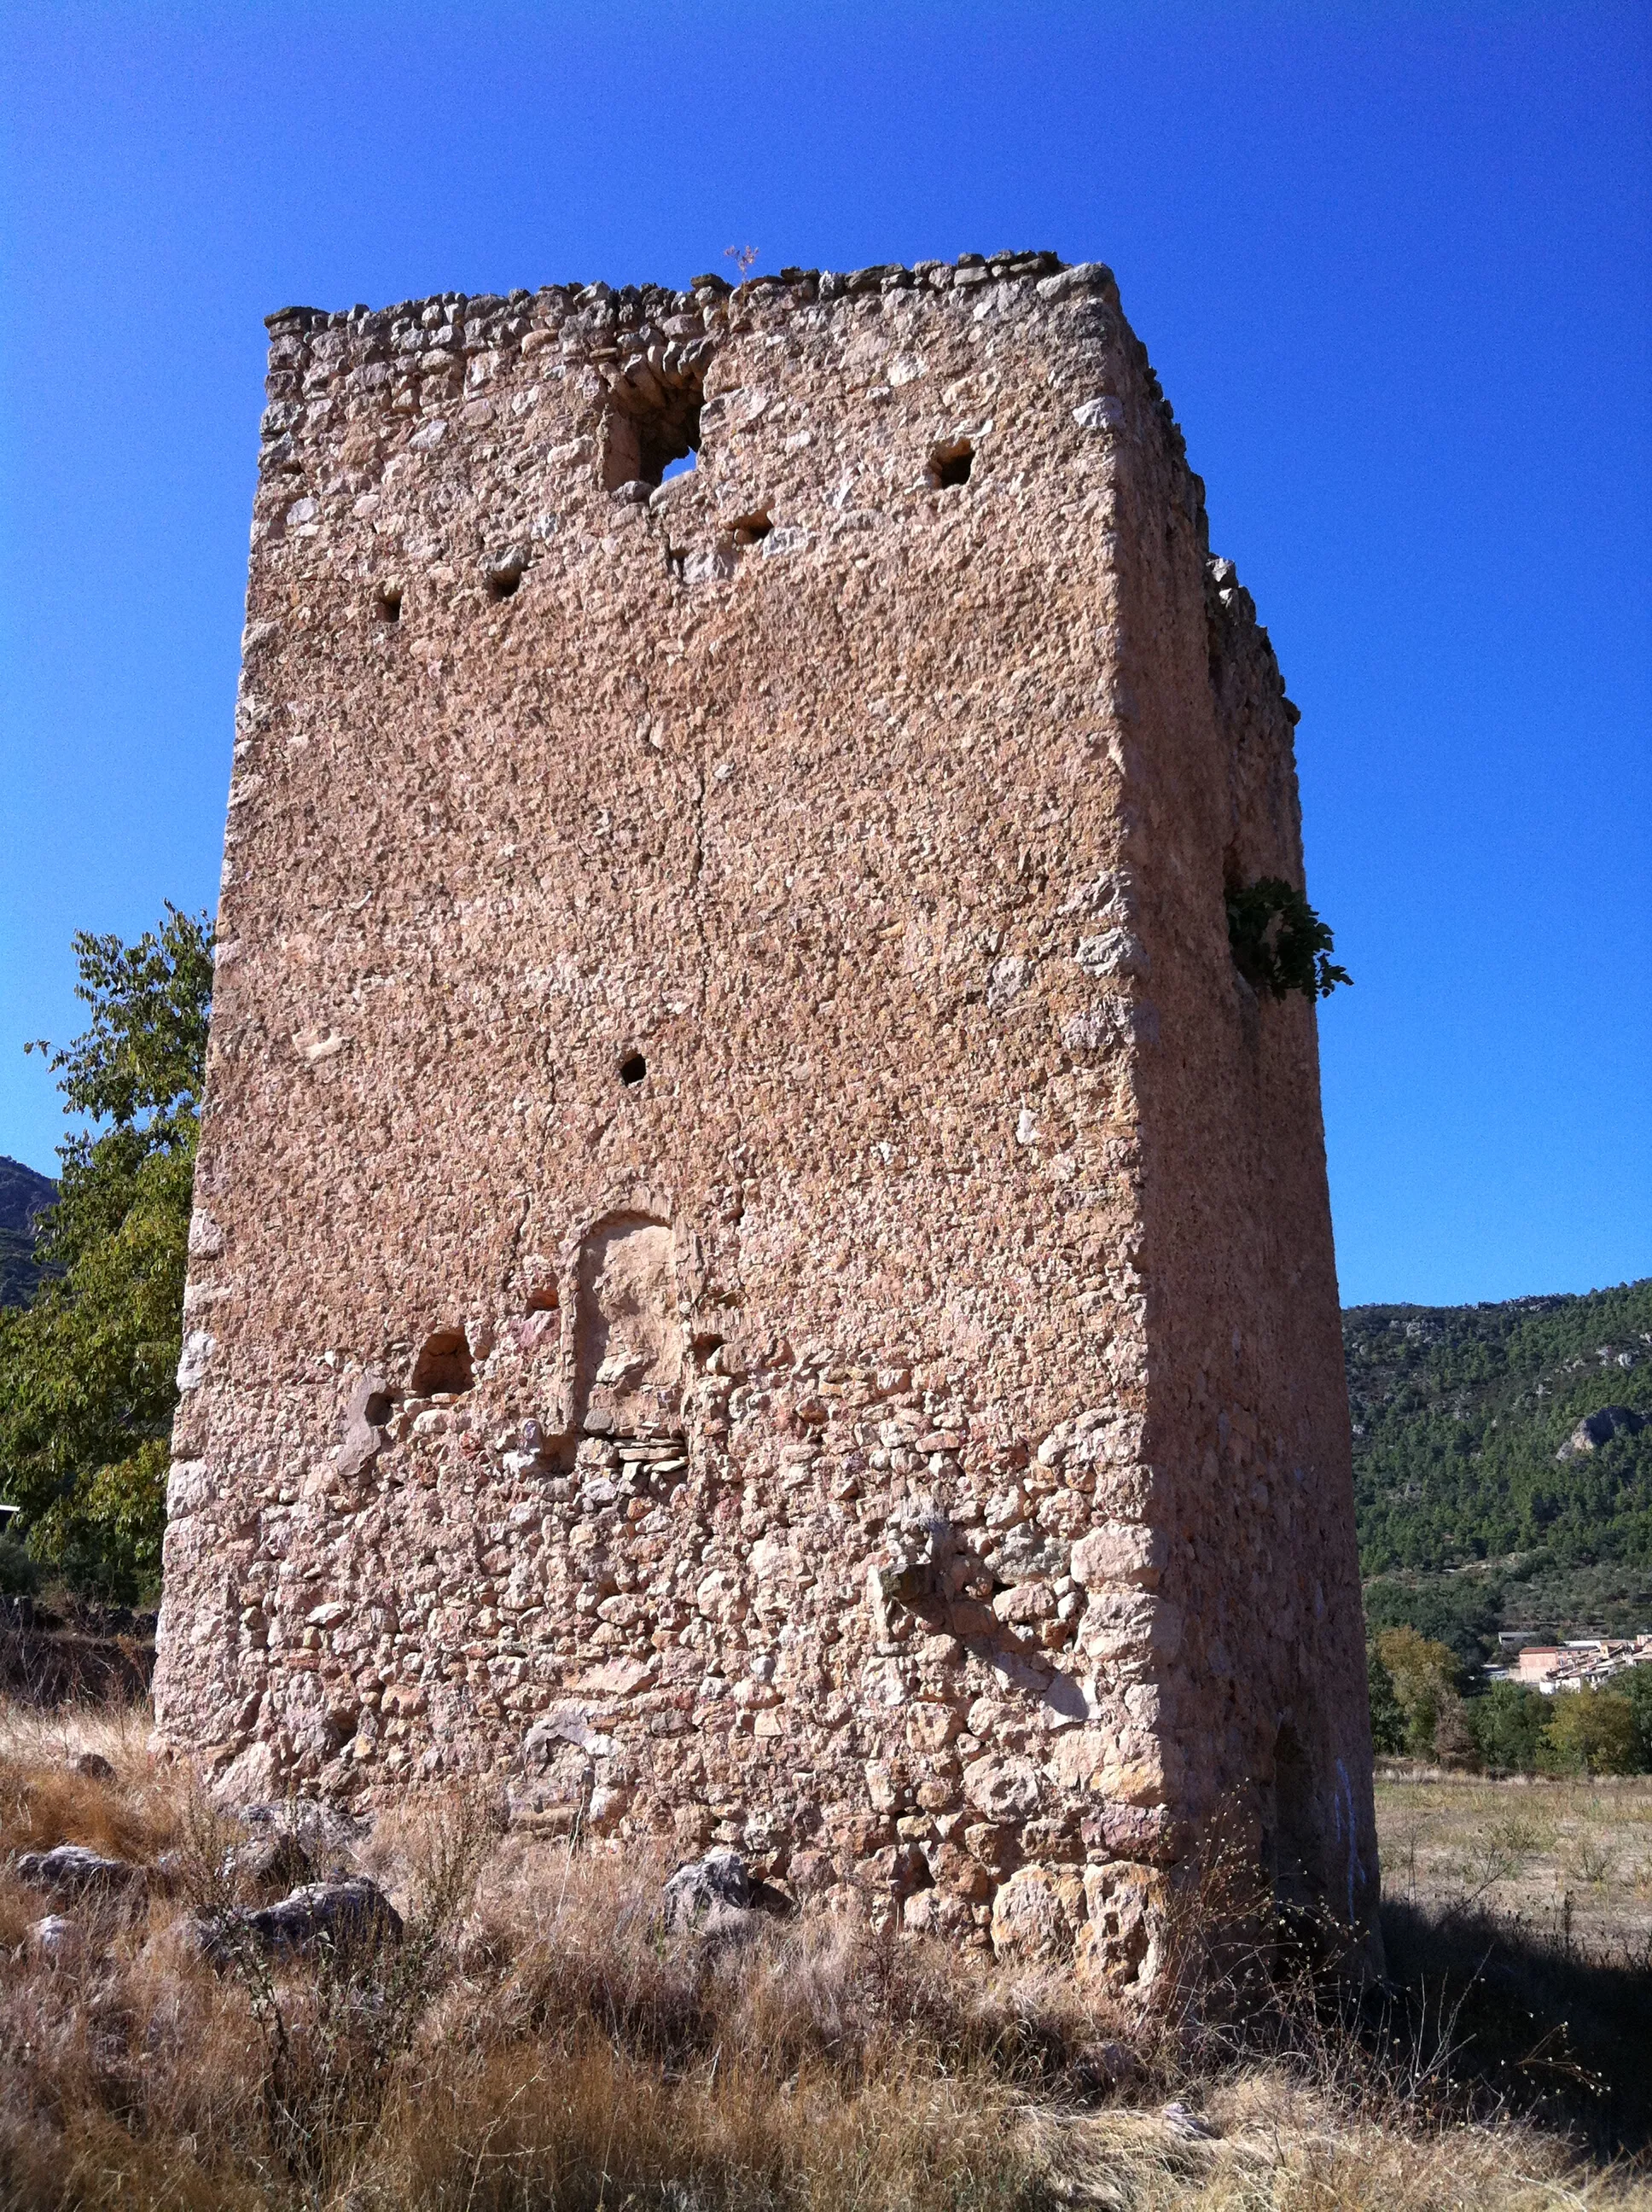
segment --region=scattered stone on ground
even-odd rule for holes
[[[227,1965],[241,1942],[269,1955],[303,1955],[327,1944],[337,1949],[400,1940],[404,1922],[383,1891],[369,1877],[355,1876],[347,1880],[303,1884],[278,1903],[254,1911],[203,1915],[197,1923],[202,1953],[213,1965]]]
[[[743,1859],[732,1849],[719,1848],[708,1852],[701,1859],[682,1865],[668,1879],[663,1890],[665,1927],[671,1929],[722,1923],[732,1914],[746,1912],[752,1905],[752,1882]]]
[[[265,1893],[287,1893],[314,1881],[319,1871],[309,1851],[296,1833],[286,1826],[274,1826],[254,1834],[246,1843],[234,1846],[225,1854],[222,1869],[224,1878]]]
[[[353,1816],[331,1805],[312,1799],[295,1797],[265,1802],[254,1802],[233,1808],[232,1818],[258,1834],[288,1836],[313,1857],[329,1851],[349,1853],[369,1833],[371,1822]]]
[[[1222,2132],[1179,2100],[1164,2104],[1161,2115],[1173,2134],[1186,2141],[1203,2141],[1218,2139]]]
[[[116,1778],[116,1770],[110,1760],[98,1753],[88,1751],[79,1754],[73,1762],[74,1771],[82,1778],[104,1783],[112,1783]]]
[[[146,1880],[145,1869],[122,1860],[106,1857],[78,1844],[63,1844],[46,1851],[26,1852],[15,1858],[13,1870],[17,1879],[32,1887],[70,1895],[122,1891]]]
[[[83,1933],[76,1923],[63,1915],[49,1914],[33,1923],[28,1931],[28,1946],[37,1955],[55,1965],[68,1965],[77,1962],[85,1948]]]
[[[677,1869],[667,1881],[663,1891],[664,1920],[667,1929],[729,1929],[746,1924],[753,1914],[789,1917],[796,1909],[793,1901],[780,1889],[764,1881],[753,1879],[738,1853],[722,1846]]]

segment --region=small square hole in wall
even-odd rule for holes
[[[523,570],[512,565],[495,569],[488,574],[486,581],[489,597],[495,601],[501,601],[514,596],[521,585]]]
[[[641,1085],[647,1073],[646,1059],[640,1054],[631,1054],[620,1064],[621,1080],[629,1087],[635,1087]]]
[[[458,1394],[469,1390],[472,1383],[472,1363],[467,1339],[462,1329],[447,1328],[436,1330],[426,1338],[415,1361],[410,1383],[412,1395],[426,1397],[438,1393]]]
[[[771,533],[773,525],[769,507],[764,507],[733,519],[730,526],[736,547],[759,543]]]
[[[375,614],[379,620],[392,623],[398,623],[401,617],[404,587],[398,583],[386,583],[380,586],[375,599]]]
[[[926,480],[931,489],[938,489],[962,486],[969,481],[974,455],[972,444],[967,438],[934,447],[930,454],[926,471]]]

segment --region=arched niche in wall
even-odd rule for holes
[[[687,1345],[679,1309],[675,1232],[667,1222],[641,1212],[619,1211],[593,1223],[580,1241],[575,1273],[576,1297],[573,1335],[574,1425],[578,1428],[617,1435],[659,1433],[677,1427]]]

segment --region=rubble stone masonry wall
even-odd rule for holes
[[[1278,1884],[1367,1922],[1376,1876],[1346,1411],[1310,1004],[1259,1002],[1230,956],[1224,886],[1303,872],[1289,701],[1248,594],[1207,549],[1201,486],[1107,270],[1032,255],[663,291],[601,286],[273,319],[155,1682],[161,1738],[210,1759],[234,1787],[362,1796],[471,1768],[502,1771],[519,1818],[602,1838],[732,1843],[777,1883],[1011,1951],[1075,1952],[1127,1983],[1151,1978],[1166,1895],[1209,1834],[1236,1835]]]

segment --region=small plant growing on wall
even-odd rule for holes
[[[1248,887],[1229,890],[1226,902],[1230,940],[1236,965],[1257,992],[1268,991],[1278,1000],[1297,991],[1312,1000],[1327,996],[1338,985],[1352,983],[1347,970],[1333,962],[1333,936],[1300,890],[1280,878],[1264,877]]]

